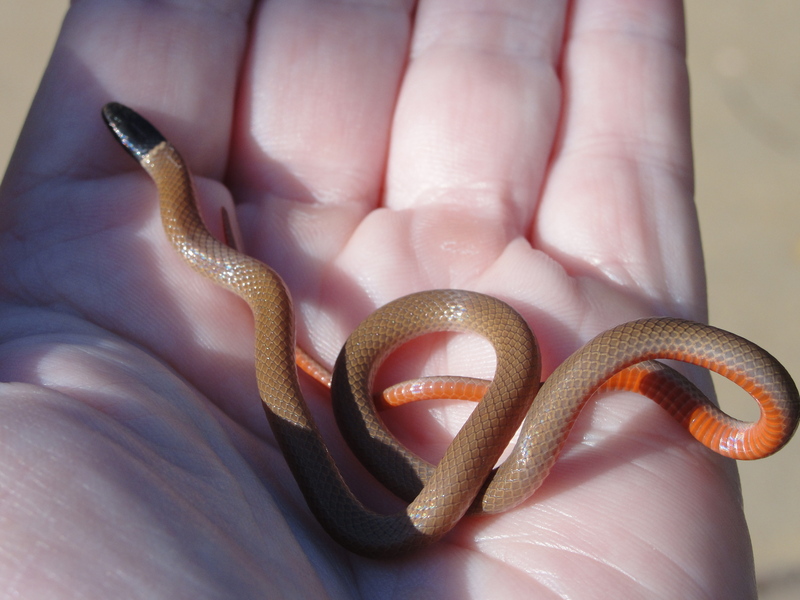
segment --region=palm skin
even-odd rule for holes
[[[378,306],[413,290],[448,287],[478,290],[507,300],[527,318],[540,338],[547,372],[594,334],[619,322],[653,314],[705,318],[702,260],[694,211],[681,3],[665,0],[625,7],[605,0],[545,3],[492,1],[309,5],[295,1],[203,3],[202,8],[83,0],[74,2],[2,187],[2,315],[2,396],[0,579],[7,595],[77,597],[582,597],[752,597],[752,558],[733,466],[698,445],[653,404],[632,395],[605,395],[583,413],[551,477],[528,503],[502,516],[466,519],[438,545],[402,560],[378,561],[351,555],[334,544],[311,518],[271,437],[254,389],[252,318],[245,304],[189,270],[165,242],[152,183],[104,131],[98,108],[112,98],[131,105],[157,124],[191,164],[209,226],[219,232],[219,206],[234,207],[244,248],[282,273],[296,301],[299,343],[330,365],[351,328]],[[463,418],[464,406],[443,403],[394,411],[385,418],[421,452],[436,455]],[[491,351],[456,338],[435,351],[421,341],[395,369],[491,373]],[[346,475],[360,494],[378,508],[397,508],[353,463],[333,429],[325,395],[309,384],[307,397]]]

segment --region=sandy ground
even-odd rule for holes
[[[741,0],[689,0],[687,10],[697,181],[697,197],[708,271],[711,322],[756,341],[777,356],[796,377],[800,377],[800,201],[800,40],[796,33],[800,19],[800,4],[794,0],[768,0],[758,3]],[[760,594],[763,600],[800,598],[800,439],[769,460],[740,465],[745,503],[754,545]],[[53,44],[67,4],[64,0],[2,0],[0,7],[0,165],[4,169]],[[747,403],[728,384],[717,385],[723,406],[735,411]],[[744,409],[735,414],[753,416]]]

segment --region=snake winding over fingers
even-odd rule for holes
[[[540,359],[535,338],[523,318],[507,304],[484,294],[458,290],[434,290],[413,294],[391,302],[368,317],[349,338],[336,361],[331,384],[336,421],[359,459],[387,487],[410,504],[399,514],[383,515],[366,508],[351,492],[333,461],[300,392],[295,357],[294,316],[290,296],[281,278],[266,265],[213,238],[198,213],[190,172],[175,148],[145,119],[125,106],[110,102],[101,113],[118,140],[153,179],[158,189],[164,232],[192,269],[245,299],[254,314],[256,379],[263,406],[278,444],[312,512],[332,538],[351,551],[371,557],[400,555],[441,539],[468,511],[492,513],[506,511],[529,498],[550,472],[581,409],[596,392],[604,390],[632,390],[654,399],[706,446],[726,456],[745,460],[769,456],[786,444],[798,426],[800,399],[790,375],[770,354],[747,340],[707,325],[671,318],[650,318],[623,324],[597,336],[560,365],[540,388]],[[430,465],[401,445],[383,425],[372,400],[371,385],[379,365],[394,349],[414,337],[437,331],[471,331],[491,341],[498,357],[494,380],[478,395],[484,396],[437,466]],[[760,419],[746,424],[727,416],[678,372],[657,361],[657,357],[697,364],[726,376],[751,394],[761,407]],[[434,387],[434,393],[450,394],[454,387],[445,380],[410,385],[405,388]],[[520,435],[510,455],[496,471],[493,467],[521,422]]]

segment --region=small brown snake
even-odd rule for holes
[[[351,493],[334,463],[302,397],[298,382],[292,302],[280,277],[266,265],[216,240],[206,229],[197,210],[190,173],[176,150],[141,116],[118,103],[105,105],[102,115],[117,138],[157,183],[164,229],[171,243],[195,270],[243,298],[254,312],[256,337],[255,362],[259,392],[273,433],[312,512],[332,537],[349,550],[371,557],[396,555],[420,548],[444,536],[469,509],[496,514],[526,501],[548,475],[582,407],[600,388],[634,390],[656,400],[705,445],[726,456],[748,460],[770,455],[787,443],[797,427],[800,410],[797,388],[784,368],[767,352],[736,335],[702,324],[670,318],[650,318],[621,325],[597,336],[557,368],[539,391],[539,356],[535,340],[526,322],[506,303],[478,293],[455,290],[421,292],[393,301],[367,318],[349,338],[335,365],[332,387],[337,422],[361,461],[393,492],[410,502],[405,512],[382,516],[364,507]],[[400,445],[383,426],[372,401],[370,387],[378,366],[399,344],[432,331],[473,331],[489,339],[498,355],[495,376],[485,395],[435,468]],[[757,423],[742,423],[721,412],[682,376],[652,358],[669,358],[700,365],[726,376],[751,394],[760,405],[761,415]],[[494,473],[491,469],[521,422],[523,427],[511,455]]]

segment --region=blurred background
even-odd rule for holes
[[[756,341],[778,357],[795,377],[800,379],[800,36],[800,3],[793,0],[689,0],[686,5],[697,184],[696,196],[706,256],[709,290],[711,323]],[[775,456],[755,463],[740,463],[745,506],[753,541],[761,600],[800,599],[800,439]],[[1,0],[0,5],[0,169],[4,170],[67,8],[66,0]],[[731,384],[717,384],[722,406],[741,418],[753,418],[756,412]]]

